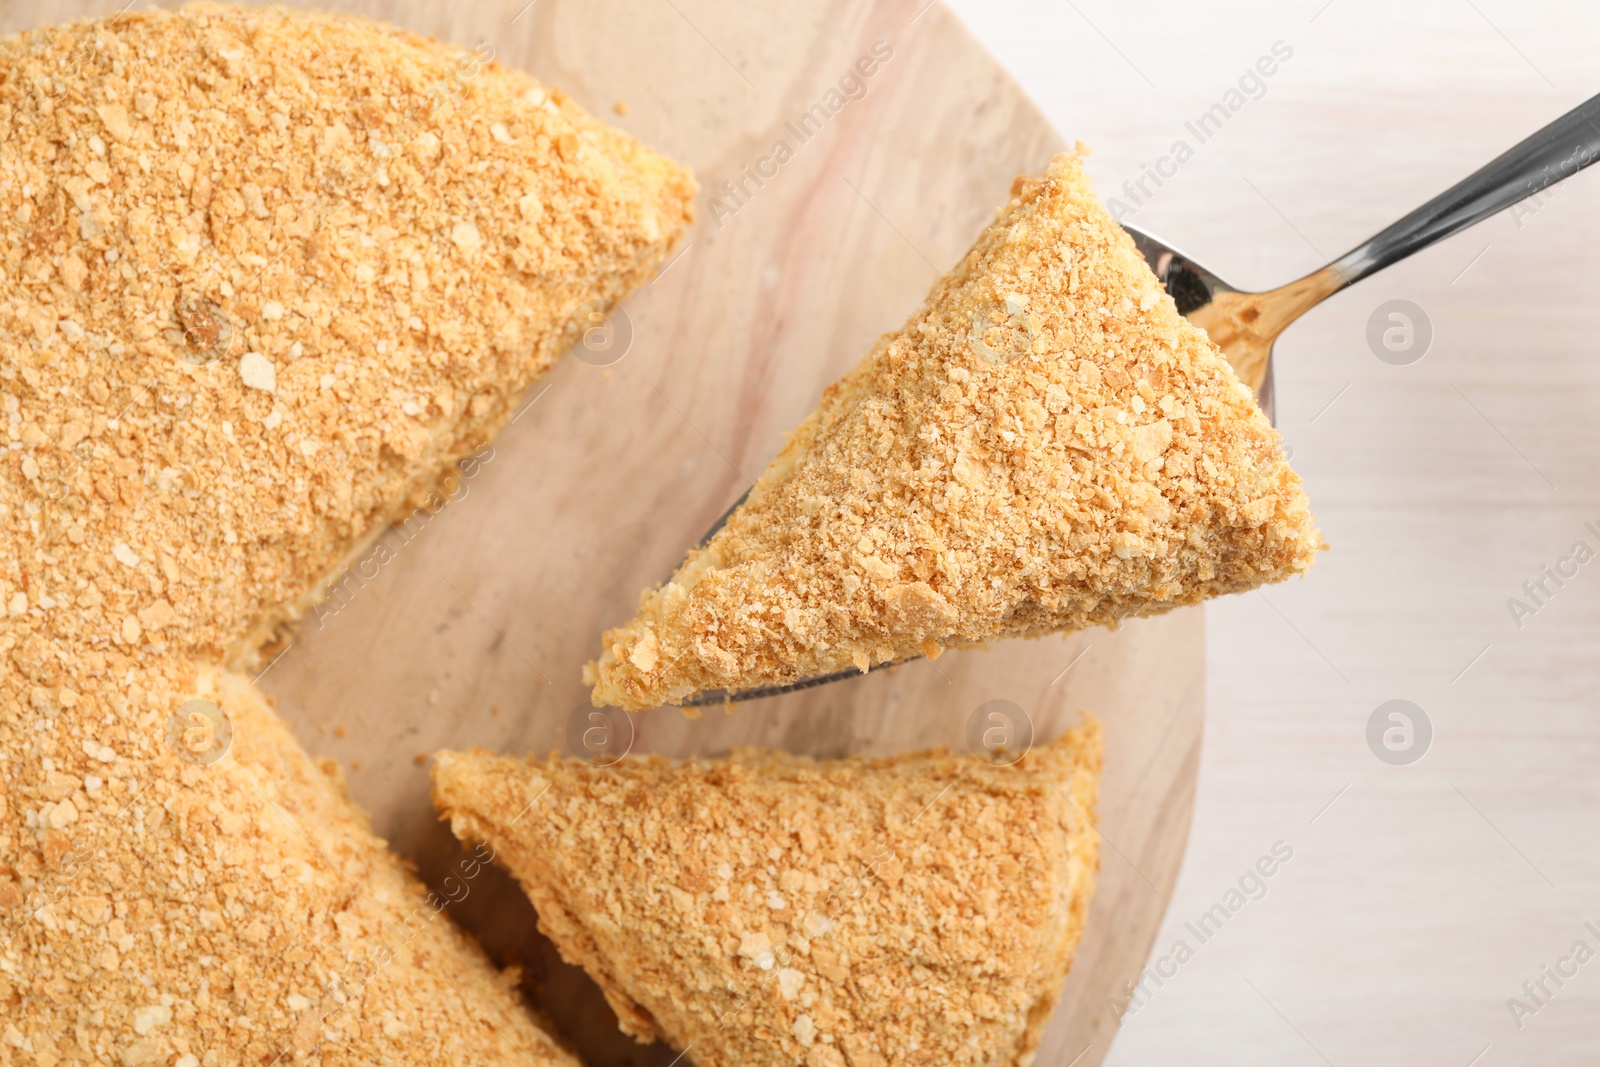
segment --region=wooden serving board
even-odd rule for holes
[[[1065,144],[1001,69],[938,2],[810,0],[754,7],[729,0],[495,0],[446,5],[425,0],[332,3],[494,55],[570,92],[582,105],[695,168],[702,182],[701,219],[659,280],[633,296],[581,360],[570,355],[528,393],[526,406],[443,509],[397,530],[315,618],[309,618],[260,681],[314,755],[337,758],[377,830],[429,880],[449,870],[458,849],[430,806],[425,753],[476,745],[517,752],[566,748],[569,720],[589,707],[579,673],[605,627],[627,619],[642,588],[660,580],[760,471],[830,383],[916,306],[933,280],[956,262],[1022,171],[1036,172]],[[1109,1001],[1142,968],[1177,875],[1190,823],[1203,710],[1203,615],[1193,609],[1104,631],[967,652],[692,720],[669,708],[637,717],[634,749],[686,756],[753,744],[825,756],[965,745],[970,716],[991,699],[1020,705],[1040,738],[1053,738],[1088,708],[1106,724],[1106,768],[1100,807],[1102,867],[1087,934],[1037,1062],[1040,1067],[1098,1064],[1116,1031]],[[676,1053],[623,1038],[594,986],[534,931],[534,914],[508,879],[482,874],[453,913],[498,956],[524,961],[530,994],[591,1064],[670,1064]],[[5,31],[118,9],[112,0],[9,4],[0,14]]]

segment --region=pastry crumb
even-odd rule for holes
[[[444,471],[504,424],[515,400],[576,338],[571,309],[592,300],[609,306],[655,271],[689,218],[695,185],[687,171],[581,112],[565,95],[491,63],[464,81],[461,51],[376,22],[291,9],[198,4],[54,26],[0,39],[0,424],[13,428],[0,479],[0,752],[0,1063],[234,1064],[309,1063],[577,1065],[534,1021],[478,947],[449,923],[345,795],[337,765],[310,760],[251,680],[282,651],[281,629],[316,603],[324,581],[374,532],[424,499]],[[455,223],[471,218],[479,242],[452,243]],[[531,221],[515,205],[531,194],[546,207]],[[553,149],[563,139],[583,143],[574,156]]]
[[[1177,311],[1130,240],[1099,202],[1075,154],[1056,157],[1042,178],[1020,177],[996,220],[898,331],[884,335],[856,369],[831,386],[727,523],[662,586],[644,593],[634,620],[607,632],[586,673],[594,703],[632,709],[679,703],[696,692],[774,685],[1013,637],[1107,625],[1302,574],[1322,545],[1298,477],[1283,459],[1279,437],[1214,344]]]
[[[623,1030],[641,1041],[661,1037],[705,1067],[790,1067],[795,1064],[1029,1064],[1081,939],[1099,861],[1093,818],[1102,759],[1100,724],[1085,716],[1084,724],[1008,766],[938,750],[885,759],[820,760],[752,749],[682,763],[636,754],[603,769],[574,758],[520,759],[481,752],[440,752],[433,767],[435,802],[460,840],[487,843],[529,894],[544,932],[600,985]]]

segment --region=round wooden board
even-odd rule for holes
[[[660,580],[761,470],[827,385],[855,363],[879,333],[896,327],[967,247],[1022,171],[1037,172],[1064,143],[1000,68],[939,3],[803,0],[756,10],[732,0],[512,0],[446,5],[415,0],[331,4],[469,47],[484,41],[500,62],[528,69],[596,113],[695,168],[702,184],[701,217],[678,258],[615,317],[612,349],[563,362],[529,391],[525,407],[445,508],[385,534],[385,550],[295,635],[260,681],[312,752],[345,765],[352,794],[384,836],[429,879],[448,871],[458,848],[433,813],[423,755],[449,746],[544,752],[565,747],[568,721],[589,706],[579,669],[598,649],[598,633],[630,615],[640,589]],[[1086,708],[1105,722],[1106,760],[1100,807],[1103,864],[1086,936],[1037,1061],[1038,1067],[1091,1067],[1104,1057],[1116,1028],[1111,998],[1141,970],[1176,878],[1190,824],[1203,706],[1203,615],[1192,609],[1106,631],[996,646],[690,720],[670,708],[638,716],[635,749],[685,756],[753,744],[825,756],[964,745],[969,717],[986,700],[1009,699],[1027,711],[1039,738],[1055,737]],[[623,1038],[595,988],[535,932],[533,912],[507,878],[481,876],[453,913],[499,957],[525,961],[530,993],[591,1065],[673,1063],[676,1053]],[[111,0],[12,4],[0,17],[6,30],[117,10]],[[871,77],[846,78],[865,56],[878,60]]]

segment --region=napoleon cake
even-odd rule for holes
[[[0,312],[0,676],[0,1063],[33,1064],[575,1064],[520,1005],[512,987],[373,834],[329,767],[314,765],[252,684],[260,639],[305,608],[326,576],[501,425],[522,390],[578,336],[579,324],[652,274],[688,220],[694,185],[688,171],[587,116],[559,92],[472,55],[367,20],[207,5],[78,22],[0,40]]]
[[[1022,1067],[1030,1062],[1081,937],[1099,860],[1093,818],[1101,759],[1100,726],[1090,719],[1053,744],[1037,747],[1009,766],[940,750],[886,759],[817,760],[753,749],[686,763],[633,755],[605,768],[557,755],[543,761],[475,753],[440,753],[434,771],[436,804],[463,841],[487,844],[527,891],[545,933],[601,986],[624,1031],[644,1041],[659,1035],[703,1067],[877,1067],[910,1064]]]
[[[1075,155],[1055,158],[1042,179],[1019,178],[996,220],[898,331],[885,335],[851,373],[830,387],[723,527],[662,586],[644,593],[635,619],[603,635],[601,656],[585,668],[595,704],[635,709],[680,701],[700,691],[752,689],[1017,636],[1104,626],[1307,571],[1321,543],[1298,478],[1283,459],[1278,436],[1214,344],[1181,317],[1125,234],[1099,204]]]

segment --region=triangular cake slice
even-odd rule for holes
[[[661,587],[645,594],[634,620],[604,634],[602,656],[585,670],[596,703],[636,708],[679,702],[698,691],[767,686],[1008,637],[1080,629],[1240,591],[1308,570],[1321,543],[1299,481],[1282,456],[1279,437],[1215,345],[1181,316],[1130,241],[1097,200],[1076,155],[1054,159],[1043,179],[1019,178],[995,221],[899,331],[885,335],[851,373],[830,388],[721,530]]]
[[[606,768],[563,757],[523,760],[484,753],[440,753],[434,773],[436,803],[460,839],[488,845],[525,888],[539,914],[540,929],[599,983],[625,1031],[643,1040],[660,1035],[703,1067],[881,1067],[904,1063],[1018,1065],[1029,1062],[1080,940],[1099,858],[1093,816],[1101,758],[1101,729],[1090,721],[1009,766],[938,750],[893,758],[821,761],[757,750],[684,763],[635,755]]]

